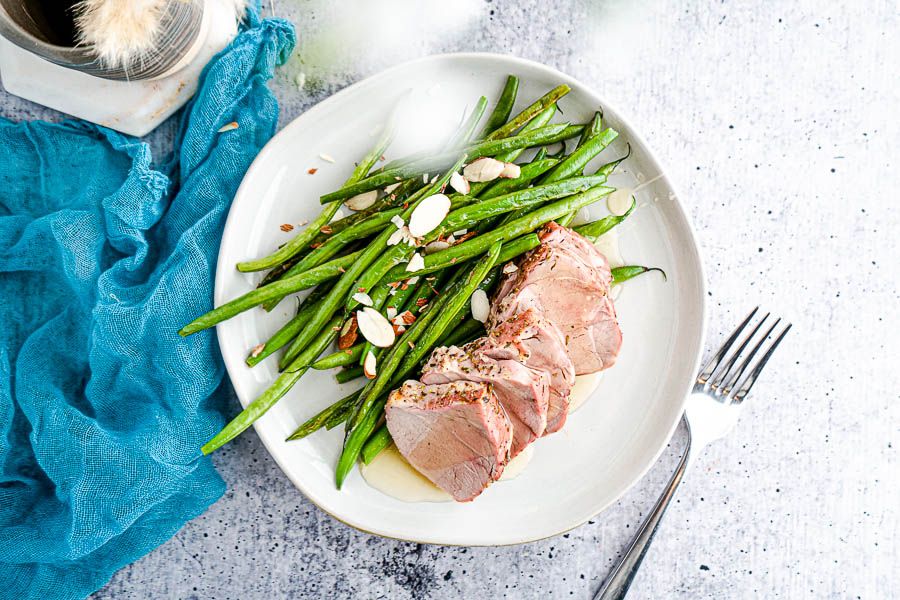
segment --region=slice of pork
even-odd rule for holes
[[[562,335],[554,325],[542,317],[538,311],[529,308],[494,326],[488,335],[472,342],[464,347],[467,352],[473,353],[477,352],[498,360],[515,360],[534,370],[547,372],[550,376],[550,385],[545,435],[557,431],[564,425],[568,411],[570,393],[575,380],[575,368],[567,353]]]
[[[563,335],[567,351],[579,375],[597,372],[613,365],[621,347],[622,339],[613,304],[608,295],[612,280],[610,268],[604,256],[587,240],[573,231],[551,222],[541,233],[541,245],[527,254],[517,269],[502,281],[491,307],[489,327],[528,309],[533,309],[559,328]]]
[[[543,434],[546,428],[550,381],[550,375],[546,371],[531,369],[514,359],[494,359],[476,350],[471,352],[455,346],[436,348],[421,372],[421,382],[428,384],[441,384],[456,381],[469,381],[491,383],[497,398],[506,411],[513,428],[513,439],[510,451],[510,458],[515,457],[530,443]]]
[[[461,381],[438,385],[426,385],[417,381],[407,381],[397,390],[390,393],[385,410],[387,426],[399,451],[414,468],[459,502],[474,500],[490,483],[499,479],[508,461],[512,437],[512,428],[508,417],[489,384]]]

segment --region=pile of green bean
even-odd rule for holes
[[[363,364],[370,353],[376,357],[377,370],[362,388],[331,405],[301,425],[288,439],[300,439],[320,429],[345,425],[345,444],[335,472],[338,488],[361,456],[367,464],[392,441],[383,421],[383,409],[390,390],[414,375],[436,346],[466,343],[484,333],[482,324],[471,317],[470,296],[479,289],[489,292],[499,279],[502,264],[540,245],[537,230],[552,220],[568,226],[578,211],[608,195],[607,177],[625,157],[607,163],[588,176],[585,167],[618,136],[614,130],[604,126],[602,111],[585,125],[549,124],[558,109],[557,102],[569,92],[568,86],[559,85],[512,117],[519,80],[509,75],[499,99],[480,130],[478,126],[489,103],[483,96],[441,151],[398,159],[375,169],[394,136],[390,124],[341,188],[320,198],[324,210],[303,230],[269,256],[237,264],[240,272],[268,271],[257,288],[195,319],[180,330],[182,336],[196,333],[258,306],[268,310],[293,293],[311,289],[294,316],[268,340],[252,349],[246,360],[251,367],[281,350],[280,373],[271,386],[202,447],[203,454],[211,453],[243,432],[292,388],[307,371],[340,368],[335,378],[341,383],[364,376]],[[451,210],[438,227],[418,242],[453,240],[453,232],[468,231],[461,240],[424,256],[424,266],[412,273],[406,265],[416,248],[404,243],[387,245],[397,228],[397,216],[407,224],[414,210],[425,198],[447,191]],[[409,311],[415,318],[388,348],[377,348],[365,340],[326,354],[354,317],[358,291],[368,294],[372,308],[385,314],[389,307],[399,315]],[[447,182],[466,164],[484,156],[511,163],[529,149],[538,149],[532,159],[521,163],[517,178],[471,183],[467,194],[448,192]],[[335,220],[342,203],[356,195],[377,190],[378,199],[368,208]],[[574,228],[593,240],[624,220],[635,206],[623,216],[610,216]],[[635,265],[612,270],[615,284],[653,269]],[[545,147],[561,142],[562,150],[550,157]],[[565,142],[576,139],[569,153]]]

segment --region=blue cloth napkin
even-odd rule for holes
[[[146,143],[86,123],[0,123],[0,505],[0,596],[11,598],[81,598],[102,586],[116,570],[152,550],[221,496],[225,487],[208,458],[201,458],[197,449],[223,426],[223,367],[212,331],[181,339],[176,330],[210,308],[216,255],[227,210],[247,167],[275,131],[279,107],[266,85],[276,66],[288,58],[296,41],[293,27],[283,20],[261,20],[252,12],[237,39],[205,68],[196,97],[185,110],[174,157],[164,169],[154,165]],[[238,129],[218,133],[223,124],[238,122]]]

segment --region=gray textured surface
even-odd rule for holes
[[[679,186],[699,232],[708,268],[711,346],[755,303],[793,319],[795,330],[760,383],[737,431],[707,451],[683,486],[633,588],[633,598],[886,598],[898,593],[898,431],[900,416],[898,369],[898,234],[898,37],[900,26],[896,5],[890,2],[798,3],[604,2],[581,4],[466,0],[455,11],[394,0],[379,5],[393,16],[389,21],[360,13],[365,3],[280,2],[276,12],[298,23],[302,62],[295,57],[275,82],[285,122],[341,87],[404,59],[439,52],[484,49],[545,61],[596,87],[643,132]],[[216,455],[215,462],[230,488],[225,497],[159,549],[118,573],[96,598],[199,597],[231,598],[308,597],[590,597],[669,475],[682,438],[644,480],[609,510],[570,534],[525,546],[477,549],[426,547],[375,538],[352,530],[319,512],[292,487],[251,432]],[[3,94],[0,113],[16,119],[58,118],[49,111]],[[309,76],[302,92],[292,81],[301,69]],[[172,133],[169,123],[157,134],[155,146]]]

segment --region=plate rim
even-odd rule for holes
[[[214,306],[218,306],[223,300],[225,274],[230,268],[224,264],[223,248],[229,236],[237,226],[234,207],[248,191],[254,170],[269,159],[280,139],[288,137],[301,126],[297,122],[302,118],[311,118],[323,110],[322,105],[331,100],[348,95],[372,80],[423,63],[460,59],[503,61],[512,67],[519,66],[538,70],[571,86],[581,88],[597,98],[603,98],[594,88],[550,65],[512,55],[492,52],[453,52],[428,55],[405,61],[373,73],[333,94],[328,96],[294,118],[272,137],[259,152],[246,171],[230,205],[219,246],[213,292]],[[658,461],[681,421],[687,399],[695,377],[684,383],[676,418],[669,424],[667,434],[646,465],[634,475],[618,496],[590,509],[589,514],[576,516],[564,527],[552,533],[520,536],[511,541],[497,543],[473,541],[463,544],[418,537],[401,537],[386,531],[372,530],[353,519],[338,515],[327,509],[299,479],[294,477],[260,429],[260,421],[254,422],[253,427],[266,450],[292,484],[317,508],[337,521],[368,534],[395,540],[434,545],[453,546],[496,547],[519,545],[557,536],[577,528],[598,515],[623,498],[641,480]],[[707,277],[696,229],[682,202],[679,189],[671,180],[665,165],[636,129],[627,115],[613,104],[603,100],[602,105],[610,109],[630,132],[630,136],[644,151],[651,162],[658,166],[661,178],[674,193],[675,207],[686,226],[690,244],[689,251],[696,268],[700,285],[698,291],[700,302],[697,307],[699,324],[698,337],[699,341],[691,372],[697,374],[703,353],[707,327]],[[220,351],[229,381],[236,390],[232,381],[232,368],[244,364],[236,365]],[[221,322],[216,327],[216,339],[220,349],[224,341],[224,328]],[[249,404],[235,391],[242,408]]]

